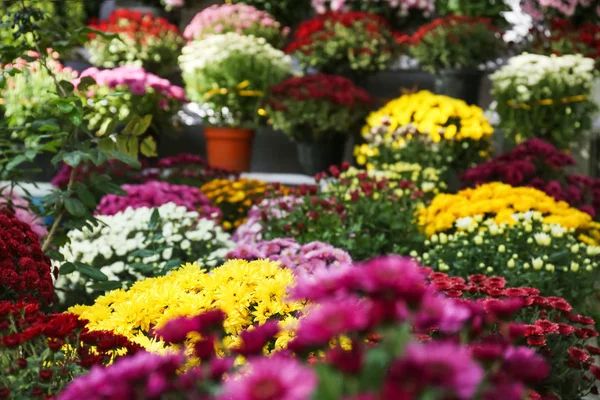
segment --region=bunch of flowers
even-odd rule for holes
[[[452,15],[472,17],[485,17],[490,19],[497,26],[505,26],[507,22],[512,23],[512,20],[507,21],[506,14],[511,11],[513,2],[508,1],[486,0],[473,0],[469,1],[456,2],[452,1],[436,1],[436,14],[440,16],[448,16]]]
[[[221,344],[228,350],[241,344],[239,336],[242,331],[256,324],[262,325],[271,320],[278,320],[282,328],[293,325],[296,313],[303,309],[303,302],[287,301],[287,288],[295,283],[292,270],[279,267],[279,263],[262,260],[248,262],[243,260],[230,260],[223,265],[208,272],[196,264],[188,264],[163,277],[147,279],[136,283],[127,291],[115,290],[97,299],[94,305],[72,307],[70,311],[89,321],[87,325],[91,331],[113,330],[127,337],[152,352],[160,351],[168,346],[151,332],[151,328],[167,328],[171,320],[181,317],[192,317],[198,313],[219,309],[228,315],[224,322],[225,334]],[[274,347],[280,349],[284,347],[291,338],[288,332],[282,331]],[[198,337],[190,337],[188,342],[198,341]],[[181,342],[187,337],[184,332]]]
[[[145,115],[152,115],[151,126],[154,133],[161,133],[164,127],[170,123],[171,117],[175,115],[185,101],[184,89],[172,84],[167,80],[147,72],[141,67],[125,66],[109,70],[99,70],[95,68],[89,68],[82,72],[80,78],[73,81],[74,86],[78,87],[84,77],[91,77],[96,83],[85,87],[87,88],[79,94],[87,98],[87,103],[93,110],[86,116],[90,129],[94,129],[104,134],[103,116],[107,114],[116,115],[119,120],[125,120],[130,114]],[[113,93],[123,93],[117,96]]]
[[[451,271],[454,275],[466,277],[471,274],[493,274],[500,273],[512,286],[530,286],[540,289],[544,293],[566,297],[578,310],[583,310],[594,291],[594,285],[598,275],[600,247],[584,243],[579,240],[573,228],[567,229],[558,224],[545,223],[541,212],[529,212],[514,213],[512,222],[496,223],[492,217],[486,218],[480,216],[459,218],[455,223],[455,229],[432,235],[426,243],[428,249],[418,258],[424,263],[439,271]]]
[[[334,137],[347,135],[364,119],[373,100],[368,93],[354,85],[351,80],[340,76],[321,74],[316,74],[303,77],[293,77],[271,88],[265,107],[270,122],[276,130],[280,130],[294,140],[300,142],[314,142],[327,141]]]
[[[245,222],[240,225],[235,231],[232,236],[232,240],[239,245],[254,245],[262,240],[262,232],[263,230],[262,221],[269,219],[279,219],[286,215],[297,205],[303,203],[303,198],[292,195],[278,197],[266,198],[254,205],[249,211]],[[300,186],[299,193],[309,193],[317,194],[317,186]]]
[[[500,117],[500,125],[511,139],[517,142],[530,137],[540,137],[554,144],[561,149],[566,149],[591,127],[591,118],[596,106],[590,95],[596,73],[594,60],[580,55],[549,56],[525,54],[510,58],[507,64],[492,75],[493,91],[496,102],[496,109]]]
[[[501,310],[497,307],[505,303],[504,311],[511,322],[507,327],[489,325],[486,334],[499,335],[513,337],[518,344],[526,345],[541,354],[551,367],[552,374],[537,385],[535,389],[542,393],[547,393],[553,398],[583,398],[590,393],[597,394],[597,381],[600,377],[600,369],[596,363],[595,358],[600,352],[591,339],[598,336],[598,332],[592,327],[594,319],[577,314],[566,299],[554,296],[545,297],[541,295],[539,290],[529,287],[507,287],[504,277],[493,276],[487,277],[481,274],[471,275],[467,279],[452,277],[440,272],[430,272],[427,277],[432,286],[449,297],[476,303],[483,304],[485,315],[494,318],[494,313]],[[477,358],[484,357],[490,361],[496,358],[502,349],[491,339],[488,346],[473,346],[471,351]],[[540,398],[531,395],[530,399]]]
[[[142,207],[152,208],[161,206],[168,203],[173,203],[179,206],[183,206],[189,211],[194,211],[198,212],[200,218],[205,218],[219,221],[221,210],[210,205],[210,201],[198,188],[182,185],[172,185],[166,182],[150,181],[149,182],[137,185],[123,185],[122,189],[127,193],[125,197],[112,194],[106,195],[99,203],[97,210],[101,215],[114,215],[129,208],[136,209]]]
[[[261,101],[270,87],[280,82],[292,74],[292,65],[291,58],[273,47],[263,38],[244,36],[234,32],[219,35],[213,35],[201,40],[194,40],[185,47],[179,61],[190,100],[206,105],[209,109],[207,122],[213,125],[244,126],[256,126]]]
[[[92,400],[101,398],[97,393],[134,393],[145,398],[224,398],[233,400],[252,399],[418,399],[431,393],[432,398],[476,399],[525,398],[530,388],[542,382],[550,370],[543,357],[526,347],[512,345],[510,338],[480,338],[467,342],[459,340],[472,336],[483,323],[504,325],[502,310],[509,306],[503,300],[488,307],[495,312],[482,322],[484,307],[476,303],[468,305],[446,298],[427,285],[423,271],[412,261],[396,257],[386,257],[357,266],[325,271],[322,275],[300,280],[293,290],[293,298],[314,302],[298,325],[294,338],[287,347],[297,357],[291,357],[288,352],[279,352],[269,357],[264,355],[281,334],[274,323],[268,323],[241,333],[242,340],[232,353],[244,355],[249,362],[235,369],[232,357],[218,357],[214,347],[229,330],[227,322],[221,327],[223,313],[208,312],[189,318],[179,318],[156,331],[166,340],[180,344],[187,337],[202,336],[193,353],[203,361],[177,378],[175,371],[191,360],[182,353],[160,356],[138,355],[134,361],[124,360],[104,370],[96,369],[91,375],[77,379],[61,397],[68,400],[89,394]],[[419,344],[410,334],[411,325],[423,333],[434,329],[441,338]],[[323,354],[315,358],[310,354]],[[156,380],[165,384],[155,385]]]
[[[522,5],[522,9],[535,20],[548,20],[554,18],[569,18],[577,21],[589,19],[591,21],[597,21],[597,18],[600,17],[600,5],[597,0],[525,0]]]
[[[350,264],[352,260],[347,252],[322,242],[313,242],[301,245],[291,238],[277,239],[267,241],[261,241],[255,244],[242,244],[237,246],[235,250],[229,253],[228,257],[235,259],[255,260],[266,259],[279,262],[281,267],[293,270],[296,275],[308,274],[312,274],[324,268],[335,267],[339,267],[345,264]]]
[[[324,188],[300,187],[297,194],[301,201],[290,206],[289,201],[281,201],[278,208],[284,212],[274,212],[270,210],[262,209],[260,215],[260,238],[268,240],[284,237],[294,237],[300,245],[316,241],[326,242],[337,248],[346,250],[354,260],[364,260],[381,254],[407,254],[411,250],[421,247],[424,239],[419,233],[416,224],[415,211],[424,205],[424,193],[412,182],[406,178],[390,179],[365,172],[346,178],[340,173],[348,169],[349,165],[343,165],[341,169],[336,167],[330,167],[331,176]],[[316,177],[319,181],[327,177],[322,175]]]
[[[295,26],[300,22],[310,16],[311,11],[310,0],[229,0],[225,0],[225,3],[230,4],[245,4],[253,6],[258,9],[266,11],[276,20],[286,26]]]
[[[236,180],[220,179],[213,180],[203,185],[199,190],[209,198],[213,206],[217,207],[222,211],[223,217],[221,223],[225,230],[231,230],[237,228],[244,222],[251,207],[263,199],[268,191],[276,191],[278,195],[287,195],[290,189],[276,185],[271,185],[265,182],[258,180],[242,178]]]
[[[0,211],[0,300],[33,299],[37,300],[44,304],[48,304],[54,302],[53,279],[58,271],[50,265],[50,260],[44,254],[41,248],[38,235],[34,233],[29,225],[21,221],[10,211],[4,206]]]
[[[406,0],[360,1],[360,2],[345,0],[312,0],[312,6],[318,14],[324,14],[330,11],[337,12],[360,11],[380,15],[396,29],[400,29],[404,30],[413,26],[428,18],[434,13],[436,6],[434,0]]]
[[[362,134],[367,143],[356,147],[354,154],[359,165],[373,165],[369,168],[379,168],[384,164],[393,164],[400,161],[438,168],[454,167],[460,169],[465,169],[485,158],[490,150],[490,140],[494,129],[485,117],[481,108],[468,104],[461,100],[434,94],[428,91],[421,91],[413,94],[407,94],[389,102],[385,106],[369,115],[363,128]]]
[[[447,17],[439,18],[421,27],[410,39],[410,53],[419,63],[422,68],[430,72],[435,73],[444,70],[475,70],[482,64],[496,59],[501,55],[504,45],[501,35],[488,18],[451,15]]]
[[[183,45],[184,41],[175,25],[170,24],[165,18],[155,17],[150,13],[144,13],[140,11],[125,9],[118,9],[110,15],[108,20],[90,24],[90,28],[112,34],[118,34],[118,37],[110,38],[95,34],[90,35],[90,39],[86,44],[86,48],[90,53],[90,62],[94,65],[105,68],[113,68],[127,65],[140,67],[150,72],[163,76],[173,72],[177,65],[177,57]]]
[[[41,239],[48,233],[47,229],[40,218],[31,210],[30,203],[25,199],[15,192],[14,188],[5,187],[4,189],[0,189],[0,208],[5,208],[5,204],[11,210],[16,218],[29,226],[36,235]]]
[[[296,56],[304,69],[314,68],[321,72],[353,77],[375,72],[385,69],[393,59],[396,50],[394,37],[386,21],[377,15],[361,12],[335,13],[328,12],[317,16],[301,24],[295,32],[292,41],[285,51]]]
[[[539,38],[538,42],[535,47],[536,52],[540,51],[546,54],[549,53],[560,55],[571,54],[581,54],[586,57],[596,60],[596,65],[600,65],[600,26],[590,22],[585,23],[579,26],[575,26],[571,21],[563,19],[553,19],[550,25],[549,34]]]
[[[271,45],[276,48],[281,48],[289,32],[289,27],[283,27],[267,12],[259,10],[253,6],[240,3],[242,4],[235,4],[213,5],[198,13],[187,26],[183,35],[188,40],[200,40],[205,38],[210,35],[234,32],[243,35],[251,35],[264,38]]]
[[[339,180],[333,180],[327,185],[328,190],[334,190],[344,188],[347,190],[359,190],[361,181],[365,174],[370,177],[376,179],[386,179],[390,181],[408,181],[414,183],[415,189],[422,192],[422,200],[428,203],[432,200],[435,195],[446,189],[446,184],[441,180],[442,172],[432,167],[424,168],[417,164],[404,163],[400,162],[391,165],[383,164],[379,170],[369,169],[366,171],[351,167],[347,170],[341,173]]]
[[[156,208],[141,207],[136,209],[130,208],[109,216],[96,216],[101,223],[90,230],[87,226],[81,230],[71,230],[68,234],[71,242],[58,249],[65,259],[55,286],[62,291],[61,296],[65,303],[76,301],[90,301],[106,290],[128,287],[135,282],[146,277],[161,276],[183,263],[197,261],[207,267],[216,266],[234,246],[228,235],[212,220],[201,218],[197,212],[191,211],[174,203],[167,203]]]
[[[419,212],[419,222],[428,237],[440,232],[452,230],[459,219],[469,217],[473,218],[479,215],[483,217],[493,217],[496,224],[516,224],[513,214],[531,211],[541,212],[545,223],[559,225],[565,228],[580,231],[591,228],[591,215],[570,207],[567,203],[557,201],[537,189],[524,187],[514,187],[501,183],[495,182],[479,186],[473,189],[465,189],[455,194],[440,194],[436,196],[430,205]]]
[[[94,365],[107,366],[120,356],[136,354],[140,347],[132,343],[123,336],[106,331],[90,332],[85,326],[87,321],[79,320],[74,314],[45,314],[39,311],[39,304],[35,302],[16,302],[0,301],[0,386],[0,398],[5,399],[43,398],[48,399],[53,398],[76,377],[83,374]]]
[[[48,101],[57,97],[56,86],[52,77],[46,68],[42,66],[39,60],[28,61],[20,58],[11,63],[0,66],[0,73],[6,82],[1,92],[3,113],[9,127],[14,127],[32,123],[37,120],[47,120],[59,112],[48,105]],[[57,79],[69,81],[77,77],[77,72],[68,67],[64,67],[58,60],[59,54],[50,50],[47,65]],[[19,73],[7,73],[12,68],[19,70]],[[29,57],[37,57],[36,53],[30,53]]]
[[[558,150],[552,145],[540,139],[534,138],[521,143],[510,152],[502,155],[489,162],[481,164],[465,172],[461,177],[462,181],[470,185],[475,185],[498,181],[514,186],[530,186],[542,191],[556,200],[568,202],[572,206],[578,208],[594,217],[600,213],[600,180],[581,175],[569,174],[565,169],[575,164],[575,160],[569,155]]]

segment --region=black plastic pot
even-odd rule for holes
[[[332,165],[339,165],[343,161],[345,149],[346,136],[337,136],[328,141],[309,143],[297,143],[297,153],[298,159],[304,171],[307,175],[312,176],[319,172],[326,171]]]
[[[443,70],[436,73],[434,84],[435,93],[463,100],[469,104],[478,105],[482,82],[485,72],[477,70]]]

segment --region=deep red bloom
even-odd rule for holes
[[[570,356],[575,360],[580,362],[584,362],[590,359],[590,355],[582,349],[577,347],[572,347],[567,350],[567,351]]]
[[[277,321],[269,321],[262,325],[258,326],[251,330],[245,330],[239,335],[242,341],[242,345],[239,348],[235,349],[235,352],[245,357],[262,354],[263,349],[266,344],[274,338],[279,331],[279,329]]]
[[[531,346],[541,347],[546,345],[546,337],[542,335],[532,335],[527,337],[527,344]]]
[[[351,350],[345,350],[339,347],[336,347],[330,350],[327,354],[327,359],[329,363],[339,370],[347,374],[358,374],[362,369],[364,355],[362,347],[358,342],[354,342]]]
[[[597,366],[593,364],[589,367],[590,372],[592,373],[596,380],[600,380],[600,367]]]
[[[585,339],[598,336],[598,332],[593,329],[589,328],[579,328],[575,330],[575,335],[581,338]]]
[[[547,320],[536,320],[535,325],[541,328],[542,328],[544,333],[547,334],[559,333],[559,327],[557,324]]]
[[[559,333],[562,335],[567,336],[572,334],[575,332],[575,328],[572,326],[567,324],[561,323],[558,324]]]
[[[52,371],[48,369],[42,369],[39,371],[39,375],[42,380],[50,380],[52,377]]]
[[[194,345],[194,355],[201,360],[209,360],[213,358],[215,354],[215,339],[212,335],[207,338],[197,341]]]

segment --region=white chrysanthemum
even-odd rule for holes
[[[551,243],[551,236],[547,234],[542,232],[543,233],[538,233],[534,234],[534,238],[537,244],[541,246],[549,246]]]
[[[98,216],[99,224],[91,230],[87,227],[69,232],[70,243],[58,249],[67,262],[74,262],[86,264],[98,269],[113,281],[123,281],[124,286],[131,281],[154,275],[155,271],[162,269],[170,261],[176,259],[186,262],[196,261],[207,266],[215,266],[235,247],[229,236],[213,220],[199,219],[199,214],[171,202],[156,208],[143,207],[136,209],[129,208],[112,216]],[[59,277],[56,284],[57,288],[66,288],[75,285],[89,285],[90,281],[77,271]],[[158,225],[152,230],[149,225],[155,210],[160,214]],[[141,262],[153,268],[149,273],[131,266]],[[140,250],[157,251],[153,254],[133,255]]]
[[[473,220],[472,218],[467,216],[467,217],[460,218],[456,220],[455,225],[457,229],[467,229],[471,226],[472,226],[474,221]]]

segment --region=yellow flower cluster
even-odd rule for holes
[[[344,186],[348,191],[360,188],[359,174],[365,173],[370,177],[376,179],[386,179],[390,181],[388,185],[392,189],[398,187],[398,182],[403,180],[413,182],[417,188],[425,193],[438,194],[441,189],[445,189],[446,185],[440,178],[440,171],[431,167],[424,168],[418,164],[400,162],[392,164],[382,164],[379,170],[372,167],[366,171],[351,167],[340,175],[341,180],[348,180],[349,184]],[[329,188],[334,189],[337,183],[333,183]]]
[[[505,223],[513,225],[515,221],[512,215],[529,211],[538,211],[543,214],[545,224],[556,224],[568,228],[588,230],[592,221],[590,215],[571,207],[565,202],[558,202],[551,197],[536,189],[524,187],[513,187],[509,185],[496,182],[482,185],[474,189],[465,189],[456,194],[441,194],[435,197],[431,205],[419,212],[419,223],[423,228],[428,236],[451,229],[460,218],[493,215],[496,223]]]
[[[469,105],[461,100],[441,95],[437,95],[427,91],[422,91],[412,94],[407,94],[389,102],[385,106],[369,115],[363,128],[363,135],[367,135],[375,128],[386,126],[386,136],[390,138],[397,129],[412,124],[420,134],[429,134],[434,142],[438,143],[442,139],[455,140],[470,139],[479,140],[492,135],[493,128],[485,117],[481,108],[473,105]]]
[[[169,348],[162,342],[151,338],[150,330],[153,326],[159,328],[172,319],[183,316],[193,316],[212,309],[222,309],[227,315],[224,326],[227,335],[222,344],[225,348],[230,349],[240,344],[239,333],[250,326],[264,323],[271,318],[280,319],[283,331],[279,334],[275,347],[279,349],[286,346],[293,334],[290,329],[295,323],[294,313],[305,308],[302,302],[286,302],[287,288],[294,284],[294,276],[292,270],[280,268],[279,263],[266,260],[251,261],[231,260],[209,273],[196,264],[187,264],[166,276],[145,279],[136,283],[128,290],[121,289],[112,291],[98,298],[92,306],[73,306],[69,311],[89,321],[87,326],[91,330],[110,330],[123,335],[150,351],[161,352]]]
[[[201,192],[205,194],[211,201],[213,205],[220,208],[223,213],[222,225],[227,231],[236,228],[243,223],[250,208],[264,197],[265,192],[271,187],[268,183],[258,180],[240,178],[242,179],[234,180],[219,179],[208,182],[200,188]],[[282,188],[285,194],[286,188]]]

